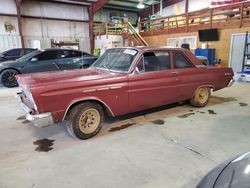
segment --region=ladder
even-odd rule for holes
[[[242,71],[243,72],[244,72],[246,68],[246,67],[250,67],[250,63],[249,65],[248,60],[250,61],[250,47],[249,49],[250,43],[250,33],[249,35],[248,31],[246,32],[245,43],[243,58]]]

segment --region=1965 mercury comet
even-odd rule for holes
[[[189,50],[174,48],[163,48],[137,47],[135,48],[117,48],[107,50],[89,69],[58,72],[27,74],[29,75],[18,75],[17,79],[22,92],[17,95],[20,107],[26,112],[26,119],[32,122],[39,127],[46,127],[62,121],[67,121],[67,127],[70,134],[80,139],[87,139],[93,137],[100,131],[105,115],[116,116],[177,102],[189,100],[191,104],[196,107],[203,107],[208,103],[211,91],[217,91],[232,84],[233,72],[231,68],[217,68],[204,66]]]

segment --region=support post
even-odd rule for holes
[[[188,14],[189,10],[189,0],[185,0],[185,10],[186,24],[186,32],[190,31],[189,30],[189,12]]]
[[[88,8],[89,20],[89,30],[90,46],[90,50],[92,54],[94,51],[94,17],[93,6],[89,6]]]
[[[18,26],[19,34],[21,41],[21,47],[23,48],[25,47],[23,34],[22,29],[22,19],[20,11],[20,7],[21,7],[22,0],[16,0],[16,7],[18,22]]]
[[[97,0],[94,4],[88,7],[89,21],[89,31],[90,45],[90,49],[92,54],[94,51],[95,46],[94,42],[95,44],[94,35],[94,14],[100,9],[107,3],[107,0]]]

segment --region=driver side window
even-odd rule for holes
[[[57,51],[53,51],[55,50],[51,51],[46,51],[41,53],[34,57],[35,58],[39,59],[37,60],[40,61],[44,61],[48,60],[57,59]]]

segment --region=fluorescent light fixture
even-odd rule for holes
[[[139,4],[137,6],[138,9],[144,9],[145,7],[145,5],[141,2],[139,2]]]

